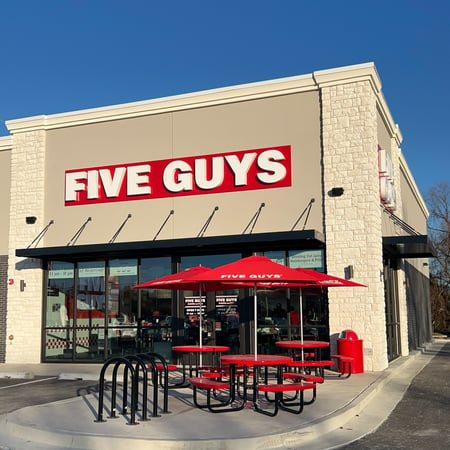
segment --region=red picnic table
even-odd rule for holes
[[[321,348],[329,347],[330,343],[326,341],[304,340],[287,340],[283,341],[278,341],[274,344],[278,347],[292,349],[301,349],[300,361],[296,355],[294,355],[294,361],[289,364],[289,366],[303,369],[305,373],[310,374],[312,369],[314,369],[316,376],[320,377],[321,381],[319,381],[319,378],[314,378],[315,382],[323,382],[324,368],[333,366],[336,362],[329,360],[322,360],[321,353]],[[304,349],[313,349],[313,351],[305,353]]]
[[[208,352],[212,353],[212,359],[213,365],[217,366],[219,362],[217,356],[218,353],[229,351],[230,347],[226,346],[216,345],[177,345],[172,347],[172,350],[180,352],[188,353],[189,357],[189,377],[195,372],[197,374],[200,367],[202,367],[202,362],[201,353]],[[183,361],[183,373],[185,368],[184,359]],[[196,356],[200,355],[200,357]]]
[[[263,367],[267,370],[271,366],[277,366],[277,382],[282,383],[282,367],[292,362],[292,358],[289,356],[265,354],[238,354],[236,355],[223,355],[220,359],[221,363],[229,366],[230,370],[230,380],[231,382],[230,391],[232,402],[235,398],[236,390],[236,368],[242,368],[244,372],[243,375],[243,396],[245,401],[248,400],[247,395],[248,381],[249,368],[253,368],[253,404],[256,404],[257,392],[257,388],[259,381],[258,371],[254,366]]]

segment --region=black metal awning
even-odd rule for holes
[[[299,231],[278,232],[191,238],[111,243],[34,248],[16,249],[16,256],[49,260],[76,261],[102,258],[151,257],[174,255],[212,254],[219,253],[248,253],[265,250],[281,250],[289,248],[296,249],[319,249],[325,247],[323,234],[316,230],[303,230]]]
[[[404,236],[387,236],[383,237],[383,248],[385,255],[391,258],[427,258],[436,256],[433,246],[429,241],[427,235],[406,235]]]

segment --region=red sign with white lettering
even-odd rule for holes
[[[72,170],[65,171],[65,205],[67,206],[179,196],[210,194],[238,191],[284,187],[291,186],[291,146],[280,146],[269,148],[183,158]]]

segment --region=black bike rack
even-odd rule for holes
[[[137,382],[135,374],[135,369],[131,361],[122,357],[112,357],[105,362],[100,373],[99,382],[99,396],[97,418],[94,422],[107,422],[103,417],[105,382],[105,374],[108,367],[114,364],[112,379],[111,406],[111,411],[110,418],[116,418],[117,383],[117,378],[118,370],[121,365],[124,365],[126,369],[123,376],[123,395],[125,408],[123,412],[125,415],[126,411],[128,376],[128,371],[131,371],[131,408],[129,425],[135,425],[139,423],[136,422],[137,398]]]
[[[158,371],[155,359],[148,354],[138,354],[133,357],[141,361],[141,367],[143,367],[144,373],[144,377],[143,384],[144,382],[143,394],[144,402],[146,403],[147,396],[148,374],[147,376],[148,370],[145,364],[144,360],[149,364],[152,375],[153,389],[153,411],[152,413],[153,417],[161,417],[158,413]]]
[[[163,413],[166,414],[171,413],[168,409],[168,398],[169,384],[169,374],[168,365],[164,357],[158,353],[152,352],[137,355],[144,358],[148,358],[151,362],[153,370],[152,376],[153,378],[154,388],[157,392],[158,381],[163,389]],[[161,372],[157,367],[158,362],[162,365],[163,368]],[[179,387],[177,385],[173,387]]]
[[[171,413],[168,409],[168,395],[169,383],[168,364],[162,355],[152,352],[133,355],[129,355],[122,357],[112,357],[105,361],[100,373],[99,382],[99,391],[98,410],[96,422],[106,422],[103,416],[105,384],[105,373],[110,366],[114,364],[112,375],[111,404],[111,413],[109,418],[116,418],[117,390],[117,380],[119,368],[124,366],[123,373],[123,390],[122,415],[128,414],[128,391],[129,379],[131,379],[130,408],[130,418],[129,425],[135,425],[140,423],[136,421],[136,411],[138,410],[139,388],[140,382],[142,379],[142,421],[148,420],[147,415],[148,391],[148,372],[151,372],[151,376],[153,384],[153,406],[152,417],[159,417],[158,412],[158,387],[160,379],[163,390],[163,414]],[[162,364],[161,378],[157,363]]]
[[[128,355],[124,358],[134,364],[134,373],[132,373],[131,378],[135,377],[134,389],[132,382],[131,395],[132,396],[131,403],[131,408],[135,407],[137,411],[138,403],[140,373],[139,368],[141,368],[143,376],[142,379],[142,395],[143,399],[142,404],[142,420],[147,422],[147,419],[148,380],[148,375],[147,368],[142,358],[135,355]],[[128,380],[128,375],[129,366],[127,365],[124,370],[123,399],[123,413],[127,414],[127,394],[128,390],[127,386]],[[154,411],[153,416],[157,417],[157,401],[156,404],[154,402]]]

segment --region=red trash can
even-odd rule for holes
[[[344,356],[353,357],[354,361],[352,362],[352,366],[351,373],[364,373],[363,346],[363,341],[359,339],[356,333],[352,330],[345,330],[342,331],[338,340],[337,341],[337,346],[338,354]],[[340,366],[340,371],[342,368]]]

